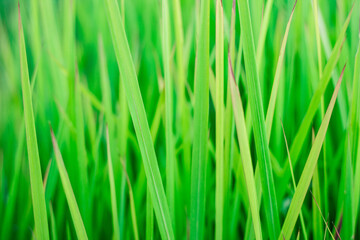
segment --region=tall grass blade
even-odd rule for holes
[[[230,59],[229,57],[228,65],[232,77],[232,81],[230,82],[232,99],[233,109],[238,139],[240,150],[241,158],[245,180],[249,201],[251,213],[255,235],[257,240],[262,239],[261,225],[259,213],[259,206],[257,197],[256,192],[256,188],[254,176],[254,172],[252,164],[251,156],[251,152],[247,136],[245,120],[243,107],[239,90],[234,78],[234,75]]]
[[[72,189],[68,174],[65,167],[55,136],[51,127],[51,136],[55,155],[56,163],[59,171],[60,177],[62,184],[66,197],[75,229],[78,239],[88,239],[85,229],[84,225],[76,200],[74,193]]]
[[[173,131],[173,87],[170,68],[170,60],[171,62],[170,53],[171,49],[170,34],[171,33],[170,26],[170,22],[168,4],[168,0],[162,0],[162,19],[163,31],[162,29],[163,39],[162,45],[163,53],[163,65],[164,69],[165,91],[165,117],[166,145],[166,190],[167,198],[174,228],[176,227],[175,220],[175,166],[176,162],[174,146]]]
[[[190,213],[190,239],[202,239],[204,233],[205,211],[205,181],[207,157],[208,128],[209,102],[209,24],[210,4],[210,0],[201,0],[200,19],[200,26],[201,26],[197,40],[196,67],[195,76],[195,97],[194,120],[194,137],[192,157],[191,176],[191,190]]]
[[[291,235],[300,211],[302,205],[313,175],[315,168],[317,164],[318,157],[322,146],[330,120],[333,108],[335,104],[336,98],[339,91],[345,68],[345,65],[340,77],[333,94],[327,110],[312,147],[307,160],[297,187],[292,200],[281,231],[281,234],[278,239],[281,240],[283,234],[286,239],[290,239]]]
[[[215,103],[216,107],[216,181],[215,200],[216,210],[215,217],[216,221],[215,226],[215,235],[216,239],[221,240],[223,237],[223,220],[224,198],[224,130],[224,62],[224,20],[222,2],[221,0],[217,0],[216,3],[216,99]]]
[[[110,142],[108,126],[106,126],[106,134],[107,148],[108,170],[110,187],[111,203],[112,213],[113,227],[114,235],[114,239],[120,239],[120,231],[118,221],[116,194],[115,185],[114,175],[110,148]]]
[[[24,35],[20,12],[20,6],[18,3],[18,28],[19,38],[20,60],[20,67],[21,81],[23,100],[24,114],[26,134],[26,139],[28,155],[30,176],[31,193],[32,197],[35,226],[35,234],[38,239],[49,239],[49,235],[47,215],[45,200],[45,195],[42,183],[42,178],[38,146],[35,128],[35,124],[29,78],[28,67],[26,52]]]
[[[171,222],[170,214],[161,178],[154,147],[149,128],[143,102],[141,95],[134,65],[132,59],[127,39],[117,3],[117,0],[106,0],[105,2],[109,25],[119,69],[123,81],[130,113],[132,118],[143,161],[145,171],[149,186],[152,201],[155,213],[162,238],[167,239],[174,239],[174,234]]]
[[[249,8],[247,0],[238,0],[238,4],[240,9],[240,18],[241,28],[244,35],[244,55],[246,72],[247,84],[254,132],[254,136],[257,156],[260,168],[262,189],[264,193],[264,200],[267,223],[270,239],[276,239],[280,231],[280,227],[277,203],[275,192],[275,188],[270,159],[270,153],[266,135],[265,122],[260,89],[259,79],[256,65],[253,35],[251,25]]]

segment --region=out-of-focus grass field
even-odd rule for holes
[[[62,0],[36,0],[26,1],[0,0],[0,239],[258,239],[360,239],[359,205],[360,201],[360,79],[359,26],[360,4],[358,0],[194,0]]]

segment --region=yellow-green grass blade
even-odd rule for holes
[[[25,123],[23,118],[22,120],[22,124],[20,128],[20,135],[18,144],[16,149],[14,161],[14,175],[11,182],[10,190],[6,204],[5,212],[4,212],[1,231],[1,236],[0,234],[1,239],[9,239],[9,232],[12,228],[10,226],[13,220],[15,207],[16,203],[16,199],[18,194],[19,179],[19,175],[20,175],[24,151],[25,143]],[[35,69],[31,80],[31,84],[30,88],[32,94],[33,92],[36,80],[38,64]],[[34,108],[36,112],[36,103]]]
[[[278,210],[275,192],[275,187],[272,170],[270,159],[270,153],[266,135],[265,122],[259,81],[255,58],[254,43],[250,18],[250,13],[247,0],[238,0],[238,4],[240,9],[240,20],[242,32],[244,35],[244,54],[248,92],[252,118],[257,159],[260,165],[261,183],[264,195],[264,201],[267,223],[270,239],[276,239],[279,233],[280,229]]]
[[[215,238],[219,240],[223,239],[223,220],[224,198],[224,103],[223,105],[224,97],[224,18],[222,2],[221,0],[217,0],[216,3],[216,99],[215,103],[216,107],[216,179],[215,202],[216,207],[215,208]]]
[[[352,10],[351,10],[345,22],[339,35],[336,43],[334,47],[331,55],[325,67],[323,72],[322,77],[314,94],[298,131],[295,137],[291,146],[290,151],[294,167],[296,165],[298,158],[306,137],[312,121],[314,117],[320,103],[322,97],[330,80],[331,74],[336,65],[338,59],[341,51],[342,45],[344,41],[346,30],[350,21],[352,13]],[[285,170],[288,168],[287,161],[286,164]]]
[[[144,107],[143,101],[141,95],[134,65],[132,59],[127,39],[117,3],[117,0],[106,0],[105,4],[111,35],[121,77],[123,81],[130,113],[131,115],[137,138],[143,160],[144,168],[148,182],[152,201],[155,213],[162,238],[167,239],[174,239],[174,234],[171,222],[170,214],[161,178],[154,147]]]
[[[275,109],[275,105],[277,97],[278,90],[280,82],[280,77],[282,70],[284,60],[285,52],[286,45],[291,24],[294,12],[297,2],[297,0],[296,0],[294,5],[290,16],[286,27],[285,33],[283,38],[279,55],[276,69],[272,88],[269,102],[267,110],[265,124],[266,124],[267,142],[269,142],[272,126]]]
[[[341,83],[343,76],[345,65],[344,67],[331,99],[327,110],[312,147],[311,149],[296,190],[295,192],[285,219],[281,232],[278,239],[280,240],[284,238],[286,239],[290,239],[292,233],[304,200],[313,175],[322,146],[330,120],[332,112]]]
[[[171,31],[170,26],[170,22],[168,4],[168,0],[162,0],[162,34],[163,40],[162,44],[163,60],[164,73],[165,87],[165,121],[166,143],[166,193],[173,225],[174,229],[176,225],[175,220],[175,165],[176,161],[174,145],[173,128],[173,81],[171,76],[170,63],[171,59],[170,54],[171,40],[170,35]]]
[[[251,156],[251,152],[247,136],[245,120],[243,107],[239,90],[235,80],[230,58],[228,60],[228,66],[230,70],[232,78],[230,82],[231,88],[232,102],[235,121],[241,157],[245,179],[247,191],[248,195],[255,234],[257,240],[262,239],[261,225],[259,213],[258,200],[256,194],[256,188],[254,176],[254,172],[252,164]]]
[[[291,158],[290,153],[286,136],[283,124],[281,121],[281,125],[283,132],[283,134],[285,142],[286,149],[288,157],[291,174],[293,186],[294,187],[294,191],[296,191],[296,183],[294,174],[293,169],[291,162]],[[306,229],[304,220],[303,215],[301,209],[300,211],[300,219],[302,230],[304,237],[304,239],[308,240]]]
[[[188,132],[189,112],[188,106],[186,100],[186,73],[184,61],[184,37],[183,28],[181,7],[180,0],[173,0],[172,3],[174,27],[175,41],[176,45],[175,47],[177,74],[177,78],[178,108],[180,111],[175,112],[180,120],[177,121],[179,125],[178,130],[183,136],[183,145],[184,143],[183,157],[184,161],[190,161],[191,155],[191,143],[189,140]],[[190,171],[188,171],[188,175],[190,176]]]
[[[205,212],[205,181],[207,157],[208,128],[209,108],[209,24],[210,4],[210,0],[201,0],[200,16],[200,20],[199,20],[201,27],[198,32],[197,45],[195,79],[195,97],[194,120],[194,135],[191,170],[191,189],[190,212],[190,239],[202,239],[204,234]]]
[[[109,130],[107,125],[106,127],[106,132],[107,150],[108,170],[110,187],[111,203],[112,217],[113,223],[114,239],[120,239],[120,231],[118,221],[116,194],[113,167],[111,157],[110,145]]]
[[[23,100],[26,135],[26,139],[28,155],[30,176],[31,192],[32,197],[35,226],[35,233],[37,238],[42,239],[49,239],[49,235],[47,215],[45,200],[45,195],[42,183],[42,178],[40,162],[39,153],[35,128],[35,124],[29,79],[28,66],[26,54],[25,42],[20,12],[20,5],[18,5],[19,46],[20,52],[20,67],[21,81]]]
[[[76,200],[74,193],[72,189],[68,174],[63,161],[55,136],[52,129],[51,130],[51,135],[55,156],[57,166],[59,171],[60,177],[62,184],[66,197],[70,211],[73,222],[78,239],[88,239],[85,229],[84,225]]]
[[[270,18],[271,15],[270,15],[272,8],[274,0],[270,0],[266,2],[265,10],[261,24],[259,36],[257,44],[256,57],[256,62],[258,66],[261,64],[262,56],[263,56],[264,48],[266,37],[267,31],[269,26]]]

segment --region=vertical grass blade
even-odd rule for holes
[[[35,226],[35,234],[38,239],[49,239],[49,235],[47,215],[45,200],[45,195],[42,182],[42,177],[39,154],[38,149],[33,110],[28,69],[24,35],[20,12],[20,6],[18,3],[18,22],[20,58],[20,67],[21,81],[23,100],[24,114],[26,134],[26,139],[28,154],[30,176],[31,192],[32,197]]]
[[[114,235],[114,239],[120,239],[120,231],[118,222],[117,205],[116,197],[115,184],[113,168],[111,156],[110,146],[109,131],[107,125],[106,128],[106,132],[107,150],[108,170],[110,187],[111,203],[112,213],[113,227]]]
[[[171,34],[170,26],[170,22],[168,4],[168,0],[162,0],[162,23],[163,27],[162,31],[163,39],[162,45],[163,53],[163,65],[164,69],[165,91],[165,118],[166,146],[166,193],[173,225],[174,229],[176,225],[175,222],[175,165],[176,161],[175,154],[173,136],[173,91],[171,74],[170,69],[170,60],[171,62],[170,53],[170,32]]]
[[[75,229],[78,239],[88,239],[85,229],[84,225],[75,197],[74,193],[72,189],[68,174],[65,167],[59,148],[54,134],[52,128],[51,131],[51,136],[55,155],[56,163],[59,171],[60,177],[62,184],[66,197]]]
[[[130,206],[131,215],[133,230],[134,234],[134,238],[135,240],[139,240],[139,234],[137,224],[136,216],[135,203],[134,196],[130,181],[129,176],[128,176],[124,162],[122,161],[121,163],[122,165],[128,186],[129,190]]]
[[[224,20],[222,2],[221,0],[217,0],[216,3],[216,99],[215,103],[216,107],[216,174],[215,211],[216,211],[215,216],[216,221],[215,226],[215,236],[217,240],[221,240],[223,236],[223,220],[224,198],[224,102],[224,48]]]
[[[210,4],[210,0],[201,0],[200,19],[200,23],[201,27],[198,32],[196,60],[195,83],[195,97],[194,120],[194,136],[191,171],[191,185],[190,220],[190,239],[194,240],[203,238],[204,225],[205,219],[205,181],[207,157],[208,128],[209,102],[209,24]]]
[[[143,102],[141,95],[134,65],[132,59],[125,31],[116,0],[106,0],[105,4],[110,30],[112,36],[113,44],[121,76],[123,80],[127,101],[135,130],[141,153],[143,160],[144,167],[149,186],[149,188],[154,209],[161,235],[163,239],[174,239],[174,234],[171,222],[170,214],[161,178],[154,147],[152,140]]]
[[[258,161],[260,165],[261,180],[264,196],[264,200],[267,223],[270,239],[276,239],[279,233],[280,227],[277,203],[276,201],[275,188],[270,158],[270,153],[266,135],[265,122],[258,75],[257,70],[255,56],[253,35],[251,25],[249,8],[247,0],[238,0],[238,3],[240,11],[240,20],[242,32],[244,35],[244,54],[248,92],[251,111],[251,115],[253,124],[255,144]]]
[[[355,225],[359,212],[359,208],[360,200],[359,202],[360,192],[360,135],[358,132],[357,144],[358,145],[354,144],[354,149],[356,149],[357,148],[354,181],[354,195],[353,193],[354,199],[354,218],[353,220]],[[355,59],[354,73],[354,77],[353,79],[354,83],[354,87],[356,81],[358,85],[358,79],[360,79],[360,32],[359,35],[359,42],[357,51]],[[350,126],[350,128],[358,128],[359,130],[360,124],[359,126],[360,112],[360,94],[358,90],[357,93],[357,99],[352,100],[357,102],[357,110],[358,108],[357,115],[357,121],[354,120],[354,126]],[[353,155],[353,156],[355,160],[355,151]],[[353,95],[354,98],[356,95]],[[355,143],[355,138],[354,141]]]
[[[318,156],[319,156],[323,141],[324,141],[326,133],[330,120],[332,112],[341,83],[343,76],[345,65],[342,72],[331,99],[327,110],[312,147],[307,160],[301,176],[296,190],[293,197],[280,234],[278,239],[282,240],[284,236],[285,240],[290,239],[292,233],[306,194],[312,178],[315,168],[317,165]]]
[[[230,70],[231,74],[230,89],[231,87],[232,102],[235,121],[237,132],[238,139],[240,150],[241,158],[246,185],[249,201],[254,230],[256,238],[258,240],[262,239],[261,225],[259,213],[259,206],[257,197],[256,192],[256,187],[255,183],[253,165],[252,167],[251,153],[247,135],[244,113],[240,93],[236,84],[230,58],[228,58],[228,66]]]

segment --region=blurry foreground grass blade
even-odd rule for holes
[[[170,214],[161,178],[154,147],[152,140],[143,102],[140,91],[135,69],[132,59],[125,31],[116,0],[106,0],[105,4],[111,35],[121,77],[123,81],[130,113],[131,115],[137,138],[142,157],[149,188],[154,209],[161,235],[163,239],[174,239],[174,234],[171,222]]]
[[[170,67],[170,50],[171,52],[170,46],[171,42],[170,41],[171,37],[170,22],[168,4],[168,0],[162,0],[162,17],[163,33],[162,31],[163,39],[162,45],[163,55],[164,78],[165,82],[165,116],[166,148],[166,193],[173,225],[174,229],[176,229],[175,219],[175,166],[176,162],[174,146],[173,127],[173,91],[171,74]]]
[[[35,234],[38,239],[49,239],[49,235],[47,215],[45,200],[45,195],[42,182],[42,178],[40,162],[35,128],[35,124],[29,79],[28,66],[26,54],[25,42],[20,12],[20,5],[18,5],[18,12],[19,42],[20,56],[21,80],[23,100],[24,114],[26,134],[26,139],[28,154],[30,176],[31,192],[32,197],[35,226]]]
[[[207,155],[208,130],[209,100],[209,26],[210,0],[201,0],[200,23],[201,26],[198,38],[197,45],[195,79],[195,97],[194,120],[194,136],[191,171],[191,186],[190,221],[190,240],[202,239],[203,235],[205,219],[205,187]]]
[[[51,135],[56,161],[60,176],[62,184],[66,197],[75,229],[78,239],[88,239],[79,209],[76,200],[74,193],[72,189],[68,174],[65,167],[54,133],[51,127]]]
[[[248,195],[255,234],[257,240],[262,239],[261,224],[260,220],[257,195],[256,194],[256,187],[255,183],[253,166],[252,165],[251,154],[246,127],[244,113],[241,98],[239,90],[234,78],[233,70],[231,64],[230,58],[228,58],[228,66],[230,70],[232,79],[230,82],[232,99],[233,109],[237,133],[241,156],[247,191]]]
[[[284,235],[285,240],[290,239],[292,233],[297,219],[299,214],[309,186],[313,175],[322,146],[330,120],[332,112],[341,83],[343,76],[345,65],[344,67],[339,80],[337,84],[333,94],[327,110],[322,123],[319,129],[316,137],[310,152],[304,168],[298,185],[293,197],[280,234],[278,239],[282,240]]]
[[[215,102],[216,108],[216,178],[215,201],[215,209],[216,213],[215,222],[215,236],[217,240],[221,240],[223,237],[223,220],[224,198],[224,102],[223,104],[224,98],[224,17],[222,4],[222,0],[217,0],[216,3],[216,98]]]
[[[244,54],[248,92],[251,111],[251,115],[253,124],[255,142],[257,157],[259,163],[261,176],[261,182],[264,195],[264,200],[267,223],[270,239],[276,239],[279,233],[280,229],[278,210],[275,192],[275,187],[271,164],[269,147],[267,140],[264,115],[259,81],[255,58],[254,43],[249,11],[248,0],[238,0],[238,4],[240,9],[240,20],[242,32],[244,35]]]
[[[108,170],[110,187],[111,203],[113,223],[114,239],[120,239],[120,231],[118,221],[117,206],[116,195],[115,184],[113,168],[111,156],[110,145],[109,131],[107,125],[106,128],[106,132],[107,150]]]

